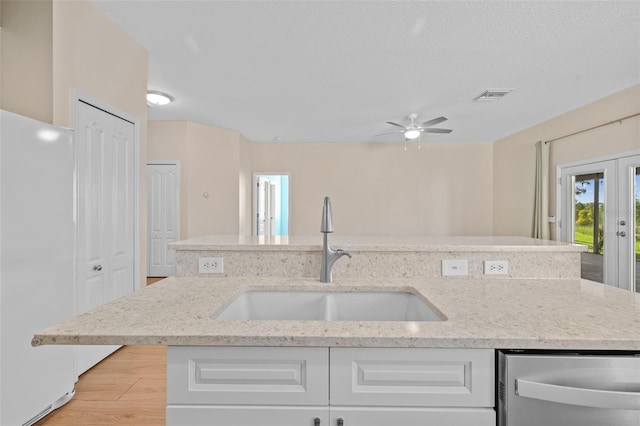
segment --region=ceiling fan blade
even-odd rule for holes
[[[404,129],[403,131],[397,131],[382,133],[374,135],[374,136],[378,136],[392,134],[404,133]]]
[[[447,134],[452,132],[452,130],[451,129],[433,128],[427,128],[423,130],[426,133],[436,133]]]
[[[398,123],[387,121],[387,123],[401,128],[405,129],[408,127],[406,126]]]
[[[436,118],[426,121],[421,124],[422,127],[427,127],[435,125],[443,122],[448,120],[446,117],[442,116],[437,118]]]

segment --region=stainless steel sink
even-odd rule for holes
[[[327,321],[444,321],[443,317],[433,309],[420,297],[408,292],[385,291],[246,291],[237,296],[216,318],[220,320],[304,320]]]

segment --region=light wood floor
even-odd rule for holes
[[[166,387],[166,346],[124,346],[81,376],[75,386],[76,394],[72,400],[37,423],[37,426],[81,426],[117,425],[158,426],[165,425]]]
[[[166,346],[124,346],[79,377],[75,386],[76,394],[72,400],[37,423],[36,426],[91,426],[114,425],[165,426],[166,390]],[[162,279],[148,278],[147,285]]]

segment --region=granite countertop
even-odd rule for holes
[[[341,280],[337,283],[323,284],[311,279],[253,277],[212,279],[205,277],[172,277],[75,318],[37,333],[33,345],[58,344],[122,344],[242,346],[411,347],[450,348],[483,348],[640,350],[640,295],[585,280],[512,280],[434,279],[424,280]],[[406,290],[418,292],[447,317],[447,321],[433,322],[251,321],[221,321],[213,319],[238,293],[247,289],[390,290]]]
[[[579,252],[587,250],[585,246],[561,242],[523,237],[497,237],[493,236],[475,237],[462,236],[458,237],[407,236],[403,237],[393,236],[345,236],[330,234],[330,246],[352,251],[455,251],[485,252],[526,251]],[[246,251],[250,250],[267,251],[320,251],[322,247],[322,234],[311,236],[268,237],[260,236],[214,235],[195,238],[176,242],[169,244],[170,248],[183,251],[224,250]]]

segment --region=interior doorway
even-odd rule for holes
[[[560,179],[559,201],[560,213],[559,234],[561,240],[586,245],[589,251],[582,254],[582,277],[640,293],[640,153],[634,152],[611,158],[586,161],[579,164],[562,165],[557,168]]]
[[[253,214],[254,219],[253,224],[253,234],[257,236],[289,236],[290,186],[290,175],[287,173],[254,173]]]

